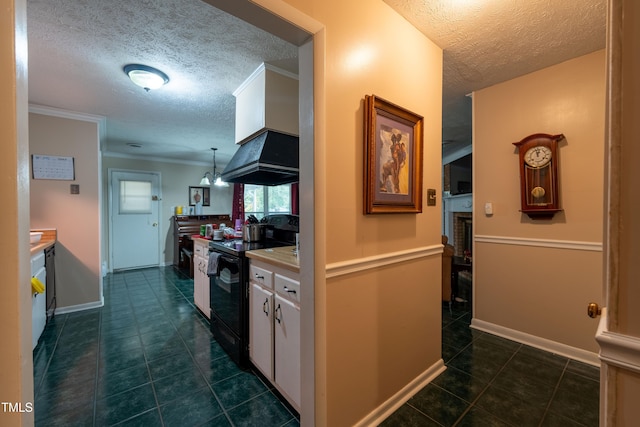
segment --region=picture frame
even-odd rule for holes
[[[365,155],[364,180],[364,214],[422,213],[423,147],[423,117],[399,106],[374,95],[365,95],[364,127]]]
[[[189,206],[196,206],[196,194],[200,195],[202,206],[210,206],[210,188],[208,187],[189,186]]]

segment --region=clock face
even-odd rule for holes
[[[524,155],[524,160],[529,166],[534,167],[540,167],[544,166],[549,163],[551,159],[552,153],[550,148],[546,146],[541,145],[539,146],[535,146],[527,150]]]

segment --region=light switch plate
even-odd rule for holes
[[[436,190],[434,189],[427,189],[427,206],[436,206]]]
[[[79,194],[79,184],[70,184],[70,194]]]

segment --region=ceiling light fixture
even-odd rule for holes
[[[221,174],[217,173],[216,168],[217,170],[216,163],[216,154],[217,148],[211,148],[213,151],[213,173],[207,171],[204,175],[200,182],[200,186],[210,186],[212,180],[215,186],[224,187],[229,187],[228,183],[222,181]]]
[[[128,64],[123,67],[123,70],[131,80],[135,84],[141,87],[147,92],[152,89],[158,89],[169,82],[169,78],[166,74],[159,70],[149,66],[138,64]]]

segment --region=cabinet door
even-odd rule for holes
[[[194,302],[196,306],[202,310],[202,280],[200,271],[202,262],[200,257],[195,253],[193,257],[194,271],[194,276],[193,280],[194,286]]]
[[[254,283],[251,283],[250,304],[250,357],[252,361],[263,373],[270,380],[274,381],[273,368],[273,293]]]
[[[275,296],[275,309],[274,313],[275,323],[275,381],[282,389],[294,402],[295,406],[300,407],[300,312],[299,307],[290,301],[277,294]]]

